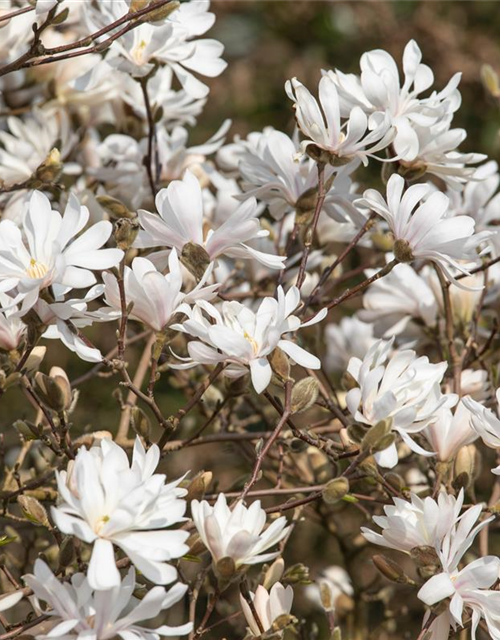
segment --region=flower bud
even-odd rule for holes
[[[30,354],[25,364],[24,368],[27,373],[32,373],[37,370],[40,366],[45,356],[47,348],[44,346],[40,346],[34,348]]]
[[[500,87],[499,76],[492,67],[488,64],[484,64],[481,68],[481,79],[486,90],[495,98],[500,98]]]
[[[236,566],[233,558],[229,557],[224,557],[217,561],[216,568],[215,566],[216,573],[219,577],[225,580],[228,580],[233,577],[236,572]]]
[[[391,434],[392,424],[392,419],[387,419],[378,422],[367,431],[361,442],[361,450],[374,452],[382,450],[388,447],[393,442],[389,442],[386,446],[385,443],[387,440],[387,436],[394,436]]]
[[[136,406],[134,406],[131,411],[132,426],[135,432],[140,436],[149,441],[151,430],[151,426],[150,421],[148,417],[143,410]]]
[[[26,441],[30,441],[38,439],[38,436],[35,434],[38,432],[38,428],[33,424],[27,421],[21,420],[17,420],[13,425],[13,426],[25,442]]]
[[[359,444],[363,441],[364,438],[367,433],[367,429],[363,426],[357,423],[348,426],[346,430],[347,431],[347,435],[350,441],[354,443]]]
[[[111,218],[116,219],[120,219],[124,218],[128,219],[135,218],[135,214],[129,211],[129,210],[122,202],[115,198],[107,195],[101,195],[96,197],[96,199],[99,204],[108,214]]]
[[[326,612],[333,612],[335,608],[335,602],[332,591],[330,585],[326,582],[322,580],[319,585],[321,603]]]
[[[276,348],[271,354],[269,361],[273,372],[280,382],[285,382],[290,380],[290,364],[288,356],[280,349]]]
[[[340,477],[332,480],[327,483],[323,490],[322,495],[323,501],[327,504],[334,504],[341,500],[348,494],[350,489],[350,485],[348,479],[344,477]]]
[[[200,472],[189,484],[187,488],[188,493],[187,494],[186,499],[188,503],[195,499],[198,500],[202,500],[204,496],[206,490],[210,483],[212,479],[212,472]]]
[[[57,380],[40,372],[36,372],[34,379],[34,384],[37,395],[46,407],[58,413],[65,410],[67,397],[64,388],[60,386]]]
[[[319,384],[316,378],[310,376],[301,380],[295,384],[292,391],[291,404],[291,413],[300,413],[310,408],[317,401],[319,390]]]
[[[457,453],[454,465],[454,474],[456,478],[462,474],[467,474],[470,479],[475,477],[476,465],[476,448],[474,444],[470,444],[461,448]]]
[[[197,281],[200,281],[204,274],[210,263],[210,257],[205,248],[200,245],[193,242],[188,242],[183,247],[180,258],[182,264],[187,268]]]
[[[66,373],[63,368],[56,366],[52,366],[49,372],[49,377],[55,381],[59,387],[64,397],[64,409],[67,410],[70,408],[73,402],[73,395],[70,382],[68,377]]]
[[[401,569],[400,565],[383,555],[374,555],[372,560],[376,567],[384,577],[393,582],[400,584],[415,584],[413,580],[406,575]]]
[[[145,21],[152,23],[164,21],[173,11],[177,10],[181,3],[177,1],[171,1],[165,5],[149,13],[145,17]]]
[[[50,527],[50,525],[46,510],[36,498],[23,495],[19,495],[17,500],[26,518],[35,524]]]
[[[131,248],[138,234],[140,227],[138,220],[135,217],[134,219],[124,217],[116,220],[114,227],[114,238],[119,249],[126,251]]]
[[[296,584],[309,584],[310,582],[309,571],[308,567],[301,563],[298,563],[288,568],[285,572],[282,579],[282,583],[291,585]]]

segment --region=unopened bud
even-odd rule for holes
[[[291,585],[296,584],[310,584],[309,569],[305,564],[298,563],[288,568],[283,575],[282,583]]]
[[[454,475],[457,477],[462,474],[467,474],[469,478],[474,478],[476,469],[476,449],[475,445],[471,444],[461,448],[457,453],[454,465]]]
[[[290,364],[288,356],[280,349],[276,348],[271,354],[269,361],[273,372],[276,376],[281,382],[285,382],[290,380]]]
[[[131,248],[138,234],[140,227],[138,220],[129,218],[120,218],[115,222],[114,229],[114,235],[116,243],[119,249],[126,251]]]
[[[310,408],[317,401],[319,390],[319,384],[316,378],[310,376],[301,380],[295,384],[292,391],[291,404],[291,413],[297,413],[302,412]]]
[[[204,274],[210,263],[210,257],[205,248],[200,245],[193,242],[188,242],[183,247],[180,258],[183,265],[187,268],[197,281],[200,281]]]
[[[25,441],[29,441],[38,439],[37,432],[38,431],[37,427],[33,424],[23,420],[17,420],[13,425],[13,426],[19,434]]]
[[[55,381],[59,388],[64,398],[64,409],[67,410],[71,407],[73,400],[73,395],[70,382],[68,377],[66,373],[62,368],[57,366],[53,366],[49,372],[49,377]]]
[[[35,173],[35,179],[40,181],[43,183],[54,183],[60,175],[62,170],[62,166],[60,153],[58,149],[55,148],[50,151],[45,160],[37,169]]]
[[[27,360],[24,368],[28,374],[38,370],[45,356],[47,349],[45,346],[38,346],[33,349],[30,355]]]
[[[188,493],[185,499],[189,502],[195,499],[198,500],[202,500],[207,489],[212,479],[212,472],[201,472],[191,481],[187,488]]]
[[[329,584],[325,581],[321,581],[319,585],[321,603],[326,612],[332,612],[335,608],[335,602],[331,588]]]
[[[414,257],[410,243],[404,239],[397,239],[394,243],[393,251],[396,259],[400,262],[406,263],[407,262],[412,262],[414,259]]]
[[[37,372],[34,377],[34,384],[37,395],[45,406],[56,412],[64,411],[66,404],[66,397],[65,390],[60,386],[56,380],[40,372]]]
[[[390,559],[383,555],[375,555],[372,559],[375,565],[382,575],[391,581],[400,584],[415,584],[413,580],[406,575],[398,564]]]
[[[406,485],[404,479],[398,474],[394,472],[389,472],[384,475],[385,481],[391,486],[399,493],[401,492]]]
[[[382,450],[390,446],[391,442],[385,446],[383,446],[388,436],[391,436],[392,423],[392,419],[388,419],[384,420],[381,420],[369,429],[364,436],[361,442],[361,451],[369,451],[373,452]]]
[[[363,426],[357,423],[348,426],[346,430],[347,431],[347,435],[350,441],[354,443],[359,444],[363,441],[364,438],[367,433],[367,429]]]
[[[180,6],[180,2],[176,1],[172,1],[164,6],[157,9],[147,14],[145,18],[147,22],[153,23],[157,22],[161,22]]]
[[[486,64],[481,67],[481,79],[486,90],[495,98],[500,98],[500,86],[499,77],[491,65]]]
[[[280,581],[283,575],[285,566],[283,558],[277,558],[273,563],[267,570],[264,576],[263,585],[265,589],[269,591],[274,584]]]
[[[287,614],[282,614],[275,618],[271,627],[270,632],[272,633],[281,632],[288,627],[297,623],[297,619],[293,615]]]
[[[424,579],[428,579],[437,573],[441,570],[441,562],[433,546],[420,546],[412,549],[410,553],[411,557],[417,566],[419,575]]]
[[[107,195],[100,195],[96,197],[96,199],[100,206],[109,214],[111,218],[116,219],[120,219],[124,218],[128,219],[135,218],[135,214],[129,211],[129,210],[122,202],[117,199]]]
[[[143,410],[136,406],[134,406],[131,411],[132,425],[135,432],[140,436],[148,440],[150,436],[151,430],[151,426],[150,421],[148,417]]]
[[[332,480],[327,483],[323,490],[322,495],[323,501],[327,504],[334,504],[341,500],[348,494],[350,489],[350,485],[348,479],[344,477],[340,477]]]
[[[46,510],[36,498],[20,495],[17,500],[26,518],[35,524],[50,527],[50,525]]]

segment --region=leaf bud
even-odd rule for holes
[[[36,498],[23,495],[19,495],[17,499],[24,515],[27,519],[35,524],[50,527],[50,525],[46,510]]]
[[[317,401],[319,390],[319,384],[316,378],[310,376],[301,380],[295,384],[292,391],[291,404],[291,413],[300,413],[310,408]]]
[[[323,501],[327,504],[334,504],[341,500],[349,493],[350,487],[348,479],[344,477],[340,477],[329,481],[325,486],[322,493]]]
[[[119,219],[115,222],[114,229],[114,238],[119,249],[126,251],[131,248],[139,232],[140,226],[138,220],[135,218],[130,218],[124,217]]]

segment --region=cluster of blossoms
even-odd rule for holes
[[[358,75],[323,69],[316,98],[296,77],[283,82],[297,125],[289,134],[270,127],[228,140],[228,120],[202,145],[188,141],[210,93],[206,80],[224,72],[223,45],[206,35],[216,20],[207,0],[119,0],[96,2],[37,0],[21,10],[13,0],[0,7],[0,112],[16,112],[0,121],[0,400],[23,393],[37,413],[14,423],[23,446],[6,459],[2,517],[38,527],[6,575],[14,590],[1,583],[0,611],[23,611],[25,620],[6,629],[0,640],[16,637],[35,626],[35,638],[151,640],[188,634],[196,640],[209,631],[213,614],[237,637],[280,638],[306,624],[292,613],[297,593],[325,613],[331,637],[337,638],[346,615],[352,627],[357,605],[384,599],[367,581],[350,576],[347,556],[379,546],[404,554],[415,578],[389,557],[375,554],[373,562],[384,578],[415,589],[415,599],[426,606],[420,637],[443,640],[464,627],[500,640],[500,558],[488,553],[488,536],[499,510],[500,468],[491,451],[500,449],[500,414],[492,406],[497,380],[500,202],[498,165],[481,154],[458,150],[467,133],[451,125],[461,102],[458,73],[439,91],[415,40],[405,45],[401,75],[396,61],[382,49],[363,54]],[[343,562],[318,568],[314,584],[304,563],[286,567],[283,557],[309,513],[337,539]],[[185,458],[174,482],[158,471],[168,455],[207,443],[236,443],[246,475],[223,474],[219,456],[206,457],[202,472],[195,457]],[[119,412],[118,428],[103,433],[78,415],[86,394],[81,383],[98,376],[111,387]],[[43,373],[47,361],[63,352],[53,341],[61,341],[86,372],[72,382],[60,366]],[[355,520],[356,532],[344,534],[344,511],[354,504],[382,530],[378,533]],[[386,187],[361,190],[367,165],[381,169]],[[12,549],[18,539],[7,531],[0,544]],[[224,597],[238,587],[240,620],[233,601]],[[134,342],[144,345],[139,361],[130,356]],[[216,472],[215,494],[207,491]],[[91,391],[91,413],[99,406]]]

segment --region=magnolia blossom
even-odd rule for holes
[[[487,408],[469,396],[463,397],[463,403],[471,413],[471,425],[486,446],[496,449],[500,448],[500,420],[491,409]],[[500,406],[500,387],[496,392],[497,405]],[[497,475],[500,475],[500,465],[491,471]]]
[[[155,444],[146,452],[138,436],[135,442],[131,466],[124,450],[110,439],[104,439],[89,450],[81,446],[74,461],[69,465],[67,471],[56,472],[60,501],[57,507],[52,507],[52,516],[57,526],[62,532],[73,535],[94,546],[88,569],[88,580],[91,587],[97,589],[108,589],[119,586],[120,575],[115,563],[113,544],[120,547],[146,578],[157,584],[166,584],[176,580],[177,570],[166,562],[184,555],[189,550],[185,542],[189,535],[187,531],[174,530],[164,531],[166,527],[184,521],[185,501],[181,499],[187,492],[177,486],[183,478],[165,485],[165,475],[154,473],[160,459],[160,451]]]
[[[102,221],[94,225],[78,237],[74,237],[88,224],[89,212],[86,207],[81,206],[74,195],[70,196],[63,216],[51,208],[51,203],[43,193],[34,190],[29,202],[29,208],[24,217],[22,231],[10,220],[0,221],[0,291],[7,292],[14,297],[13,304],[22,300],[20,315],[25,314],[38,300],[41,290],[51,287],[56,298],[74,288],[81,288],[95,284],[96,279],[92,271],[106,269],[116,266],[122,260],[123,252],[118,249],[101,249],[112,233],[112,226],[110,222]]]
[[[346,570],[340,566],[334,565],[328,567],[322,571],[320,575],[316,580],[314,584],[307,585],[305,589],[305,594],[307,598],[313,602],[319,607],[323,607],[323,603],[321,597],[321,589],[328,589],[330,596],[330,604],[335,611],[336,604],[341,596],[353,597],[354,591],[350,577]]]
[[[192,622],[176,627],[164,625],[154,628],[142,626],[141,621],[151,620],[181,600],[187,590],[187,586],[177,583],[168,591],[156,585],[140,600],[132,596],[136,585],[134,567],[130,569],[122,582],[107,590],[94,590],[87,577],[82,572],[72,575],[70,583],[61,583],[43,560],[37,559],[34,566],[34,574],[24,575],[24,581],[33,591],[34,604],[38,611],[43,611],[40,605],[41,600],[50,607],[46,612],[55,625],[48,634],[36,634],[37,640],[47,640],[51,638],[62,638],[66,640],[77,640],[85,637],[97,640],[111,640],[119,636],[122,640],[157,640],[161,637],[178,636],[188,634],[192,629]]]
[[[18,309],[17,306],[11,307],[11,300],[6,294],[0,293],[0,307],[9,307],[4,312],[0,311],[0,349],[7,351],[15,350],[21,343],[26,333],[27,328],[23,321],[19,318],[17,313]]]
[[[393,340],[386,342],[379,340],[368,351],[363,360],[354,357],[350,360],[347,370],[359,386],[350,390],[346,397],[347,406],[356,421],[369,425],[373,425],[382,420],[391,419],[392,427],[412,450],[421,455],[428,456],[432,454],[421,447],[411,438],[411,434],[417,433],[430,423],[442,406],[456,403],[456,397],[449,395],[445,396],[441,394],[440,385],[448,363],[431,364],[426,356],[417,358],[413,350],[396,351],[390,358]],[[389,448],[375,454],[376,461],[383,467],[394,467],[398,461],[397,449],[394,443]]]
[[[293,601],[293,590],[291,586],[284,587],[281,583],[278,582],[273,585],[269,591],[262,585],[258,586],[255,593],[250,593],[254,610],[258,620],[255,619],[254,613],[245,598],[240,594],[240,602],[242,610],[251,632],[252,636],[259,637],[265,632],[270,631],[275,621],[281,616],[290,614]]]
[[[184,364],[170,365],[174,368],[187,368],[200,364],[216,364],[224,361],[228,366],[224,370],[225,375],[236,378],[245,374],[249,367],[253,386],[258,393],[264,391],[271,381],[272,371],[268,358],[276,347],[280,349],[299,365],[314,369],[320,368],[321,364],[318,358],[288,339],[282,338],[283,334],[293,332],[322,320],[326,314],[325,309],[306,323],[301,323],[298,317],[293,314],[301,302],[299,289],[291,287],[286,295],[281,287],[278,287],[278,299],[270,297],[264,298],[256,312],[247,306],[235,301],[222,303],[220,310],[209,303],[199,303],[187,313],[189,319],[174,328],[189,334],[201,341],[190,341],[187,346],[189,357]]]
[[[189,293],[182,293],[183,281],[182,273],[176,250],[172,249],[169,256],[169,273],[165,275],[158,271],[148,259],[138,257],[133,259],[132,268],[125,266],[124,277],[125,297],[127,304],[134,303],[128,318],[139,320],[157,332],[161,332],[169,323],[175,314],[182,310],[182,305],[187,305],[200,300],[211,300],[216,294],[218,284],[208,286],[204,285],[211,272],[211,267],[197,286]],[[103,273],[105,302],[111,307],[111,315],[121,315],[121,301],[119,287],[117,279],[112,273]],[[107,310],[101,310],[106,316]]]
[[[204,214],[202,190],[198,180],[190,171],[186,171],[183,179],[171,182],[167,188],[160,191],[156,198],[156,205],[160,215],[153,214],[143,210],[138,211],[142,229],[135,244],[139,248],[159,247],[157,246],[175,247],[180,254],[186,245],[192,243],[204,248],[209,262],[223,255],[235,258],[253,258],[272,268],[283,269],[285,257],[262,253],[245,244],[252,239],[267,236],[269,232],[261,229],[259,220],[255,217],[257,204],[253,198],[241,204],[227,220],[215,230],[211,229],[206,233],[204,226]]]
[[[403,160],[413,160],[418,154],[420,146],[419,136],[414,128],[415,124],[425,127],[434,124],[444,117],[455,112],[461,103],[460,93],[456,90],[462,74],[456,73],[441,92],[433,92],[428,98],[419,98],[420,94],[430,88],[434,80],[433,72],[428,66],[422,63],[422,53],[418,45],[414,40],[410,40],[405,47],[402,61],[405,82],[401,82],[396,62],[389,53],[380,49],[373,50],[363,54],[360,60],[361,75],[345,74],[337,70],[327,72],[337,86],[342,115],[347,116],[354,107],[359,107],[370,116],[370,122],[377,123],[389,114],[396,133],[393,143],[395,150]]]
[[[427,439],[431,447],[436,453],[439,460],[444,461],[452,460],[461,448],[475,441],[479,436],[477,432],[471,427],[470,422],[471,414],[461,400],[456,407],[454,413],[449,407],[442,407],[436,414],[436,419],[422,431],[422,435]]]
[[[346,122],[341,123],[340,104],[337,88],[331,77],[323,76],[319,83],[319,99],[321,107],[304,85],[294,78],[286,83],[285,88],[288,96],[294,103],[295,112],[298,125],[306,139],[301,146],[303,153],[312,144],[341,161],[358,158],[367,166],[369,157],[373,157],[376,152],[387,148],[394,138],[394,133],[390,128],[389,119],[384,119],[372,129],[369,128],[368,119],[363,110],[356,106],[350,112]]]
[[[418,597],[427,605],[431,606],[447,598],[451,598],[447,609],[434,620],[430,627],[431,636],[432,640],[447,640],[451,627],[455,632],[458,627],[463,627],[463,615],[465,611],[470,612],[472,621],[472,638],[475,640],[478,626],[481,619],[485,620],[490,636],[494,640],[500,640],[500,592],[488,589],[497,583],[500,571],[500,558],[493,556],[485,556],[470,563],[460,571],[456,568],[433,576],[422,586],[418,593]]]
[[[339,324],[329,324],[325,326],[326,357],[325,364],[326,368],[335,372],[344,372],[348,366],[349,360],[353,357],[363,358],[372,345],[377,341],[373,334],[373,325],[366,322],[362,322],[359,315],[343,317]]]
[[[357,205],[370,208],[384,218],[395,238],[394,253],[399,261],[408,262],[418,259],[430,260],[438,265],[449,279],[460,286],[453,273],[455,269],[467,274],[467,269],[458,261],[463,260],[474,262],[478,261],[477,249],[482,242],[491,235],[486,231],[474,234],[475,221],[470,216],[446,217],[449,206],[449,200],[443,192],[434,191],[429,184],[415,184],[404,191],[405,181],[403,177],[393,173],[387,184],[387,202],[375,189],[367,189],[362,199],[356,201]]]
[[[424,268],[418,273],[408,264],[401,263],[396,265],[389,274],[370,285],[363,297],[363,308],[359,313],[359,318],[364,322],[371,325],[375,335],[384,338],[390,338],[395,335],[412,336],[419,332],[416,323],[422,323],[427,327],[434,327],[437,321],[438,305],[434,292],[428,281],[431,274],[429,269]],[[369,278],[376,272],[369,269],[366,274]]]
[[[214,506],[205,501],[192,500],[191,505],[192,518],[202,541],[210,552],[215,565],[224,558],[231,558],[237,568],[243,565],[249,565],[267,562],[278,556],[279,552],[264,553],[269,549],[274,546],[287,535],[290,529],[284,516],[277,518],[264,530],[267,518],[265,510],[261,508],[261,503],[257,499],[248,509],[241,500],[230,510],[225,495],[220,493]]]
[[[362,534],[370,543],[408,553],[418,547],[433,547],[444,569],[454,571],[464,554],[469,549],[478,533],[492,520],[494,516],[477,524],[483,508],[481,504],[473,506],[460,515],[464,499],[463,488],[457,498],[444,492],[439,494],[437,501],[429,497],[422,499],[415,494],[411,493],[411,502],[397,498],[393,499],[394,505],[384,506],[385,516],[373,516],[373,520],[382,530],[381,535],[365,527],[361,528]]]

